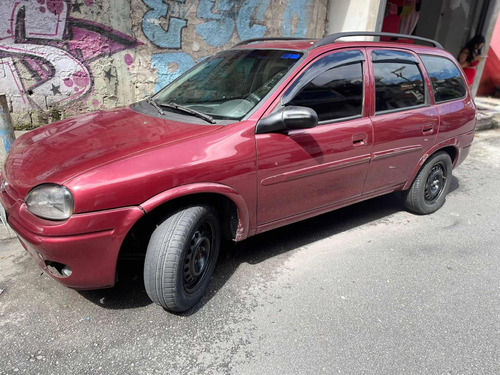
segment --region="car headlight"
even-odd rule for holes
[[[39,217],[52,220],[66,220],[73,214],[74,202],[71,192],[64,186],[53,184],[44,184],[36,187],[29,192],[26,197],[26,204],[29,212]]]

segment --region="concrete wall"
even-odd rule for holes
[[[383,19],[386,4],[386,0],[331,0],[329,6],[327,32],[329,34],[344,31],[381,31]]]
[[[463,0],[459,1],[453,0],[444,0],[441,8],[440,17],[437,28],[435,39],[442,43],[450,53],[456,57],[468,40],[469,32],[467,29],[470,18],[475,8],[478,4],[477,0]]]
[[[135,0],[0,0],[0,92],[6,92],[16,127],[32,127],[80,113],[128,104],[153,93],[202,59],[245,39],[268,36],[320,37],[324,36],[328,0]]]
[[[483,34],[485,37],[486,41],[485,45],[483,49],[483,54],[487,55],[490,48],[490,43],[492,39],[498,17],[500,16],[500,0],[492,0],[489,5],[488,12],[488,16],[485,23],[483,30]],[[485,65],[484,59],[477,67],[476,78],[474,83],[471,88],[473,95],[476,96],[480,82],[480,78],[483,72]]]
[[[415,32],[415,35],[427,38],[434,39],[436,36],[436,32],[438,24],[440,17],[442,5],[443,0],[424,0],[421,4],[420,16],[419,17]]]

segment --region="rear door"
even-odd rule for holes
[[[373,124],[374,134],[371,164],[367,176],[363,194],[376,194],[397,189],[402,187],[425,152],[432,147],[435,141],[439,126],[439,115],[429,95],[429,87],[424,78],[423,66],[417,56],[408,50],[396,49],[385,49],[369,48],[367,52],[369,59],[374,98],[370,116]]]
[[[325,54],[319,57],[305,68],[286,90],[280,104],[309,107],[317,111],[320,122],[316,128],[255,135],[258,159],[258,224],[262,227],[281,220],[291,220],[294,216],[318,210],[361,195],[362,189],[371,155],[372,132],[370,120],[367,115],[364,96],[366,77],[365,55],[364,50],[353,49]]]

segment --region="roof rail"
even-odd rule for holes
[[[240,42],[236,44],[231,48],[233,48],[237,46],[246,45],[254,42],[265,41],[281,40],[284,41],[291,40],[289,41],[296,40],[305,40],[305,41],[309,40],[313,41],[318,39],[303,38],[295,37],[261,37],[263,38],[258,38],[248,39]]]
[[[444,49],[440,43],[431,39],[410,35],[400,34],[396,33],[376,32],[368,32],[363,31],[359,32],[341,32],[328,35],[321,39],[313,45],[310,49],[312,49],[335,42],[336,40],[344,37],[357,36],[369,36],[388,37],[398,39],[411,39],[431,44],[432,45],[437,48]]]

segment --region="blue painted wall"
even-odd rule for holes
[[[233,45],[242,40],[271,36],[322,37],[326,18],[327,0],[285,0],[281,1],[261,0],[200,0],[196,1],[182,0],[174,1],[152,0],[142,0],[147,7],[142,20],[142,30],[145,37],[157,49],[152,55],[152,67],[158,72],[154,91],[157,91],[186,71],[203,58]]]

